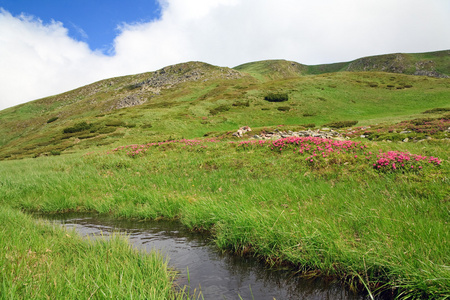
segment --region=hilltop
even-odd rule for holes
[[[232,68],[220,67],[201,62],[188,62],[166,67],[158,71],[107,79],[61,94],[33,101],[0,111],[0,159],[10,159],[62,153],[95,147],[135,142],[162,141],[167,139],[222,135],[245,125],[253,127],[275,126],[280,124],[296,126],[312,125],[317,126],[340,120],[354,120],[362,124],[399,121],[419,116],[423,111],[439,107],[448,107],[448,97],[450,85],[450,50],[417,54],[391,54],[358,59],[351,62],[311,66],[284,60],[274,60],[249,63]],[[284,102],[269,102],[264,99],[269,94],[286,94],[289,100]]]

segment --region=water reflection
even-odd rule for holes
[[[274,299],[365,299],[344,289],[337,283],[328,283],[323,280],[307,280],[293,276],[291,271],[283,270],[270,270],[258,261],[252,258],[235,256],[222,252],[213,245],[207,235],[190,232],[177,222],[163,221],[141,221],[119,220],[103,216],[72,214],[39,216],[63,224],[68,228],[74,228],[83,236],[97,236],[101,234],[107,236],[113,232],[125,232],[129,237],[129,242],[137,248],[149,251],[153,249],[159,250],[170,258],[170,265],[180,271],[178,282],[179,286],[190,285],[191,290],[200,288],[204,299],[255,299],[259,300]],[[188,282],[188,269],[190,282]]]

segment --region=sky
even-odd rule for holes
[[[219,66],[232,67],[248,62],[269,59],[286,59],[309,65],[348,61],[367,56],[391,53],[415,53],[450,49],[450,0],[126,0],[0,0],[0,110],[36,99],[61,93],[100,80],[113,77],[153,71],[169,65],[190,61],[201,61]]]

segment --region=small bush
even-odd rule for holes
[[[63,133],[74,133],[83,131],[87,130],[91,128],[91,125],[83,121],[84,122],[77,123],[72,127],[68,127],[63,129]]]
[[[290,111],[291,107],[289,106],[281,106],[276,109],[279,111]]]
[[[216,115],[222,112],[229,111],[230,109],[230,107],[226,105],[221,105],[215,108],[210,110],[210,114],[212,115]]]
[[[432,108],[434,109],[427,110],[423,112],[424,114],[431,113],[441,113],[450,111],[450,108]]]
[[[141,125],[141,128],[148,129],[148,128],[152,128],[153,127],[151,123],[145,123]]]
[[[337,122],[333,122],[325,124],[324,125],[324,126],[334,128],[339,128],[350,127],[355,125],[359,122],[357,121],[335,121]]]
[[[125,123],[125,122],[118,120],[110,120],[105,123],[106,127],[107,126],[119,127],[127,125]]]
[[[306,128],[314,128],[317,126],[313,123],[310,123],[302,125]]]
[[[237,107],[249,107],[250,105],[249,101],[241,102],[242,101],[237,101],[233,103],[232,106]]]
[[[117,128],[109,127],[104,127],[102,128],[101,128],[98,130],[97,131],[98,134],[106,134],[111,133],[117,130],[115,129]]]
[[[303,112],[303,117],[307,117],[316,116],[316,113],[312,112],[305,112],[304,114]]]
[[[431,118],[417,118],[419,119],[414,119],[409,122],[417,126],[422,125],[426,125],[426,123],[431,122],[435,119]]]
[[[57,120],[59,118],[57,117],[54,117],[50,118],[48,121],[47,119],[47,123],[51,123]]]
[[[56,150],[52,150],[51,149],[50,154],[56,156],[61,154],[61,151]]]
[[[264,98],[264,100],[271,102],[281,102],[288,101],[289,99],[289,97],[287,93],[268,93]]]

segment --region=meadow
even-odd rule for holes
[[[178,220],[193,230],[204,230],[210,232],[220,248],[242,255],[255,255],[273,266],[289,264],[303,276],[322,276],[338,278],[356,290],[365,290],[372,295],[382,293],[401,298],[430,298],[441,299],[450,296],[449,275],[449,227],[448,140],[435,140],[424,143],[400,143],[328,140],[316,138],[287,138],[276,141],[234,141],[214,139],[179,140],[141,145],[127,145],[109,150],[1,162],[0,169],[3,196],[2,207],[18,210],[46,212],[90,211],[128,218],[151,219],[165,218]],[[39,252],[32,247],[30,251]]]
[[[265,261],[269,267],[289,266],[300,276],[333,278],[368,296],[405,299],[450,299],[450,268],[449,101],[450,79],[357,70],[372,60],[368,59],[353,65],[355,72],[337,72],[350,64],[307,66],[285,61],[270,61],[251,63],[229,69],[196,62],[184,63],[153,72],[104,80],[72,91],[20,105],[0,112],[0,227],[1,299],[86,298],[104,299],[116,294],[120,298],[173,299],[197,297],[175,287],[176,273],[168,267],[167,259],[156,253],[143,254],[131,248],[124,237],[118,236],[110,240],[83,240],[75,234],[32,219],[28,213],[91,212],[122,218],[175,220],[191,229],[209,233],[219,248],[240,255],[251,255]],[[244,124],[253,128],[252,135],[270,131],[337,130],[341,139],[313,137],[288,137],[277,140],[257,140],[248,135],[240,139],[231,134]],[[407,57],[412,64],[424,59],[441,62],[435,70],[448,74],[448,54],[444,51]],[[388,65],[390,55],[378,59]]]

